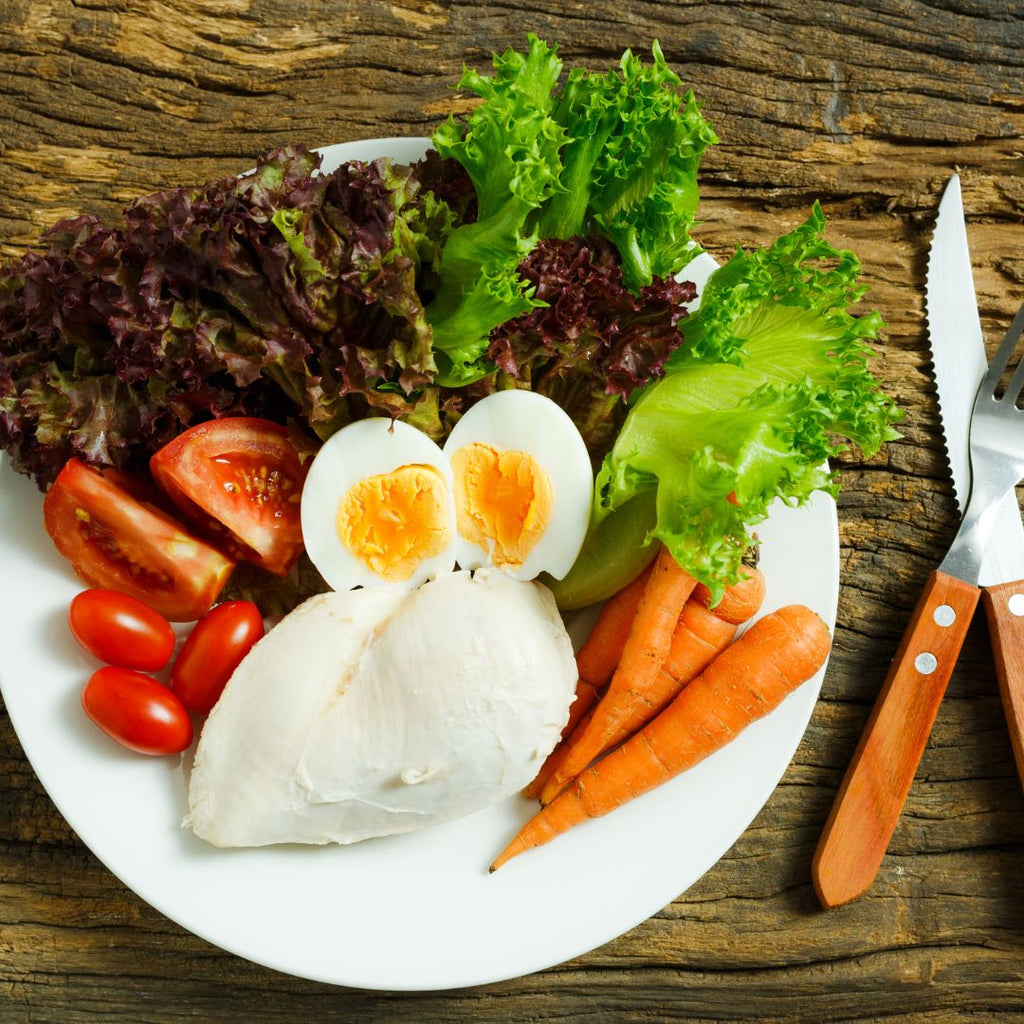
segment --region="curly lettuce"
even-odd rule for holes
[[[495,57],[492,77],[466,70],[459,84],[483,100],[463,122],[451,117],[432,137],[438,152],[462,164],[474,184],[479,204],[477,220],[454,229],[443,248],[438,293],[427,308],[443,385],[470,385],[495,370],[487,354],[489,333],[544,303],[520,267],[540,240],[600,236],[615,244],[625,287],[637,294],[656,280],[675,276],[699,250],[690,237],[698,197],[696,175],[701,154],[716,138],[690,91],[685,93],[655,42],[651,65],[625,51],[618,68],[603,74],[574,68],[560,86],[562,67],[555,48],[529,34],[525,54],[511,49]]]
[[[570,138],[563,152],[564,166],[557,193],[540,214],[538,227],[541,237],[567,238],[593,231],[605,236],[616,245],[622,262],[624,284],[635,291],[651,283],[653,278],[674,276],[701,250],[690,237],[698,202],[697,170],[702,153],[718,139],[691,91],[683,92],[681,79],[668,67],[658,42],[653,43],[651,65],[626,50],[617,69],[601,74],[576,68],[569,74],[554,114]]]
[[[852,253],[836,249],[823,238],[825,219],[816,203],[807,221],[766,249],[738,253],[709,279],[697,311],[684,322],[687,342],[669,357],[664,378],[644,389],[631,409],[595,483],[595,521],[600,521],[642,492],[655,493],[655,513],[647,538],[662,540],[682,566],[718,596],[737,575],[744,552],[753,541],[752,528],[764,520],[776,499],[800,506],[818,489],[835,494],[837,483],[825,462],[855,443],[868,458],[886,441],[899,436],[892,425],[902,416],[869,371],[870,344],[882,325],[877,311],[857,318],[849,310],[866,292],[857,282],[859,263]]]
[[[439,288],[427,311],[441,368],[440,382],[451,386],[472,383],[490,369],[481,363],[490,330],[536,305],[528,284],[519,276],[518,265],[537,242],[536,230],[527,225],[531,214],[553,194],[561,167],[559,152],[565,141],[564,131],[551,116],[554,103],[552,92],[563,67],[554,50],[532,35],[525,55],[511,49],[493,58],[494,76],[486,76],[466,68],[458,85],[485,99],[462,125],[452,117],[433,134],[433,145],[442,156],[459,161],[472,181],[477,197],[477,220],[459,226],[448,238],[441,257]]]
[[[491,333],[487,354],[501,374],[557,402],[575,422],[593,458],[599,462],[609,448],[626,414],[628,398],[636,391],[662,375],[666,362],[683,342],[687,302],[694,300],[694,284],[656,277],[636,294],[624,286],[622,265],[612,244],[602,237],[542,240],[519,268],[544,304],[502,325]]]
[[[407,417],[437,436],[441,431],[432,337],[420,292],[436,282],[434,269],[449,233],[472,213],[475,198],[460,166],[433,156],[410,168],[385,160],[347,163],[324,175],[318,155],[298,146],[268,153],[248,175],[142,197],[131,204],[116,227],[86,217],[57,224],[44,238],[46,248],[0,264],[0,442],[17,470],[31,474],[44,489],[72,455],[95,465],[144,468],[149,455],[193,423],[212,417],[255,414],[283,422],[294,420],[323,440],[350,419],[373,413]]]

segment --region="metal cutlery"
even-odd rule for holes
[[[988,367],[974,287],[959,178],[956,174],[949,181],[942,196],[930,253],[926,287],[928,323],[938,396],[955,496],[962,507],[971,486],[967,427],[979,382]],[[985,552],[980,580],[983,588],[982,601],[989,625],[997,674],[1019,776],[1024,786],[1024,566],[1024,532],[1016,495],[1011,492],[1001,501],[991,541]]]
[[[1024,695],[1011,684],[1024,676],[1022,646],[1006,640],[1010,629],[1024,639],[1024,582],[1002,582],[1024,574],[1015,571],[1024,560],[1024,551],[1003,561],[986,558],[986,548],[997,522],[999,536],[1014,542],[1022,532],[1013,486],[1024,476],[1024,412],[1016,407],[1024,382],[1024,359],[1003,392],[1000,383],[1024,330],[1023,306],[978,388],[969,421],[943,406],[943,423],[958,493],[971,492],[959,531],[942,564],[930,574],[836,798],[813,861],[812,875],[819,898],[825,907],[846,903],[869,888],[883,859],[981,593],[979,583],[993,582],[985,595],[1001,679],[1017,694],[1008,706],[1008,717],[1024,779],[1024,746],[1017,741],[1024,732]],[[959,359],[939,357],[947,347],[972,343],[968,336],[946,334],[940,321],[936,326],[929,294],[929,318],[942,403],[944,366],[950,372]],[[954,393],[973,383],[960,367],[961,380],[951,385]],[[969,449],[969,466],[956,466],[954,454]],[[976,316],[968,257],[966,267],[971,306]],[[938,226],[933,250],[941,245]],[[958,181],[954,204],[959,207]],[[956,323],[958,309],[949,316]]]

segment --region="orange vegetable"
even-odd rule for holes
[[[521,795],[528,799],[539,799],[544,788],[557,766],[563,759],[572,738],[580,728],[590,721],[593,711],[602,691],[596,689],[581,677],[578,681],[574,702],[570,707],[568,720],[556,745],[545,760],[534,779],[521,791]]]
[[[491,866],[492,872],[518,854],[545,843],[584,820],[604,814],[685,771],[730,742],[752,722],[768,713],[824,664],[832,641],[827,627],[813,611],[801,605],[788,605],[762,618],[730,645],[657,716],[643,729],[578,776],[569,787],[531,818]]]
[[[633,581],[605,602],[586,640],[576,655],[579,678],[574,701],[570,708],[568,721],[562,732],[559,743],[545,761],[535,779],[522,792],[525,797],[532,799],[538,797],[560,755],[563,745],[590,710],[613,676],[631,628],[651,570],[650,565]]]
[[[572,747],[579,739],[588,727],[593,717],[595,708],[591,706],[586,712],[575,724],[570,721],[571,729],[567,726],[559,743],[546,760],[536,778],[521,794],[527,798],[540,800],[545,786],[552,775],[559,767]]]
[[[620,723],[632,716],[638,706],[648,707],[647,698],[670,651],[673,637],[681,612],[696,584],[692,576],[679,567],[667,549],[662,546],[648,578],[617,668],[588,728],[563,756],[542,790],[541,801],[546,803],[576,775],[585,768],[603,747],[604,738],[617,730]]]
[[[757,567],[744,566],[741,570],[744,574],[737,583],[727,587],[721,600],[712,609],[717,617],[738,625],[748,621],[760,609],[765,593],[765,583],[763,575]],[[711,607],[711,595],[706,585],[698,583],[694,589],[693,598],[699,601],[707,607]]]
[[[547,781],[538,789],[535,781],[523,794],[529,797],[538,795],[542,804],[549,802],[568,782],[563,767],[570,750],[581,744],[597,747],[590,760],[600,756],[648,722],[657,714],[733,640],[737,626],[752,617],[760,608],[765,592],[764,576],[756,568],[748,568],[744,577],[726,590],[722,600],[711,610],[711,592],[699,583],[686,603],[674,632],[669,654],[642,701],[637,701],[626,715],[616,723],[603,713],[604,703],[599,703],[593,714],[587,716],[587,725],[593,732],[588,738],[583,723],[563,733],[564,738],[546,762],[541,773]],[[595,718],[597,725],[588,725]]]
[[[610,682],[617,667],[637,613],[638,608],[653,567],[649,565],[637,578],[605,602],[586,640],[576,656],[579,675],[597,689],[603,687]]]
[[[675,630],[670,651],[648,693],[648,700],[635,706],[631,714],[619,722],[618,727],[600,738],[601,746],[591,760],[601,756],[651,719],[671,701],[682,688],[700,673],[734,638],[737,628],[734,624],[723,621],[701,603],[690,598],[685,605]],[[569,753],[582,742],[594,719],[598,718],[598,729],[602,729],[601,716],[602,705],[600,701],[579,723],[549,759],[553,763],[547,777],[562,773],[560,769]],[[553,792],[541,790],[538,798],[542,804],[550,802],[561,788]]]

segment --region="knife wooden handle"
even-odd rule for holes
[[[875,878],[896,825],[979,598],[978,588],[937,570],[929,576],[836,797],[812,863],[812,877],[819,900],[827,908],[846,903],[867,890]]]
[[[1019,777],[1024,785],[1024,580],[984,589],[983,600],[990,634],[995,666]]]

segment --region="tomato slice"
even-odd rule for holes
[[[275,574],[285,575],[303,551],[300,517],[300,497],[306,471],[285,427],[267,420],[249,417],[229,417],[193,426],[158,451],[149,462],[154,479],[202,536],[221,547],[231,558],[252,562]]]
[[[129,494],[120,482],[121,474],[101,472],[76,459],[69,460],[44,498],[44,524],[58,551],[71,562],[76,574],[91,587],[112,589],[135,597],[171,621],[195,621],[210,609],[235,565],[214,547],[192,536],[181,524],[156,507]]]

